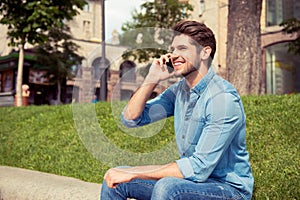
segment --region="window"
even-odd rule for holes
[[[266,84],[267,94],[280,94],[295,93],[293,92],[299,93],[300,89],[300,82],[298,81],[300,76],[300,68],[298,67],[300,63],[299,55],[294,55],[288,52],[286,43],[280,43],[273,45],[266,48]]]
[[[267,21],[266,25],[269,26],[274,26],[278,25],[284,21],[286,20],[294,17],[299,19],[300,17],[300,15],[298,11],[300,7],[300,1],[298,0],[267,0],[266,3],[266,21]]]
[[[83,31],[85,35],[85,37],[89,38],[91,33],[91,27],[90,26],[91,22],[87,20],[84,20],[83,23]]]
[[[99,57],[95,59],[92,63],[92,74],[93,80],[99,80],[103,74],[103,72],[100,65],[102,64],[101,61],[101,57]],[[109,62],[106,58],[104,65],[105,71],[107,77],[106,78],[110,77],[109,76],[108,70],[109,66]]]
[[[0,92],[2,92],[2,73],[0,71]]]
[[[131,90],[121,90],[121,99],[119,99],[123,101],[124,100],[129,100],[133,94],[133,91]]]
[[[78,78],[82,78],[82,70],[80,65],[73,65],[71,68],[71,72],[74,77]]]
[[[90,4],[88,3],[86,3],[83,8],[83,11],[88,12],[90,12]]]
[[[0,72],[0,92],[11,92],[13,89],[13,71],[8,71],[4,72]]]
[[[136,66],[134,62],[130,61],[125,61],[121,64],[120,69],[120,75],[121,81],[125,82],[129,82],[134,83],[136,82],[136,75],[135,70]]]
[[[99,80],[100,76],[100,66],[101,58],[99,58],[101,57],[97,58],[93,61],[92,66],[92,74],[93,80]]]

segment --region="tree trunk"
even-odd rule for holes
[[[57,82],[57,101],[56,102],[58,105],[61,104],[61,82],[59,79]]]
[[[262,71],[262,51],[261,46],[260,25],[260,21],[262,4],[262,0],[229,0],[228,28],[227,59],[227,78],[237,89],[241,95],[256,94],[264,94]]]
[[[23,71],[24,55],[24,45],[20,45],[19,50],[19,54],[18,69],[17,78],[16,95],[16,106],[18,107],[22,106],[22,89],[23,75]]]

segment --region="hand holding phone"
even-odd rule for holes
[[[169,59],[167,63],[166,61],[166,65],[169,73],[171,73],[175,70],[174,69],[171,59]]]

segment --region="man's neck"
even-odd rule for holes
[[[198,84],[201,79],[208,73],[208,67],[206,66],[201,66],[203,67],[199,67],[201,68],[191,73],[187,76],[185,77],[187,84],[190,87],[188,88],[192,88],[197,84]]]

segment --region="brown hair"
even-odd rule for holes
[[[207,46],[211,47],[212,51],[210,55],[211,59],[213,59],[216,51],[216,41],[213,32],[204,24],[196,21],[190,20],[183,20],[178,23],[172,27],[174,34],[173,36],[178,36],[176,35],[184,34],[191,37],[191,38],[198,43],[194,45],[204,47]]]

